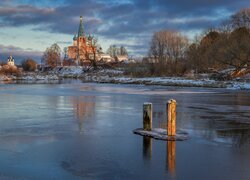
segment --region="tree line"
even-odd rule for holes
[[[176,31],[172,30],[163,30],[154,33],[151,40],[148,55],[144,60],[144,67],[142,71],[146,72],[149,75],[182,75],[186,72],[192,70],[198,73],[216,71],[228,68],[233,68],[237,71],[239,71],[243,68],[250,68],[250,8],[246,9],[243,9],[231,16],[227,21],[222,23],[219,27],[207,30],[203,35],[197,36],[194,42],[189,43],[187,37]]]
[[[74,60],[67,59],[67,47],[65,47],[63,51],[64,53],[64,59],[61,58],[62,54],[60,53],[62,52],[60,48],[57,43],[55,43],[46,49],[41,59],[41,64],[54,68],[55,67],[65,65],[65,66],[76,65]],[[89,61],[91,66],[92,65],[95,69],[97,65],[97,57],[98,55],[103,53],[102,50],[101,46],[98,44],[98,40],[94,37],[92,42],[89,46],[91,51],[89,52],[85,52],[85,61]],[[111,57],[115,59],[119,56],[128,56],[128,54],[127,49],[123,46],[110,45],[106,52]],[[78,65],[83,65],[80,61]]]
[[[120,47],[115,45],[111,45],[108,49],[107,51],[107,55],[108,53],[111,57],[116,58],[116,57],[121,55],[122,56],[127,56],[128,54],[127,50],[124,46],[120,46]]]

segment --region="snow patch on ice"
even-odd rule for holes
[[[158,140],[173,141],[183,141],[188,139],[188,134],[185,132],[181,131],[177,131],[175,136],[168,136],[167,134],[167,130],[165,129],[159,128],[155,128],[150,131],[143,130],[142,128],[138,128],[133,131],[134,134],[138,134],[138,135],[150,137]]]

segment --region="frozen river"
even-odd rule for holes
[[[250,92],[219,89],[189,88],[182,88],[153,86],[94,84],[76,82],[60,84],[0,84],[0,179],[132,179],[239,179],[250,179]],[[182,129],[189,133],[190,139],[182,142],[170,143],[163,141],[147,139],[132,133],[134,129],[142,127],[142,103],[147,102],[152,102],[154,111],[153,118],[153,127],[166,127],[166,101],[172,98],[177,99],[177,129]]]

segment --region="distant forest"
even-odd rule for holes
[[[250,8],[243,9],[233,15],[226,21],[222,23],[219,27],[207,29],[204,34],[197,35],[193,43],[188,42],[188,38],[179,32],[171,30],[162,30],[153,34],[149,49],[148,56],[143,59],[142,63],[137,63],[138,68],[131,69],[130,73],[136,76],[166,76],[164,75],[171,76],[182,75],[191,71],[195,73],[208,73],[216,71],[220,71],[224,69],[233,68],[236,74],[244,68],[249,70],[250,64]]]

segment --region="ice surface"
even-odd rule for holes
[[[175,169],[177,179],[249,179],[250,155],[249,147],[250,127],[250,96],[249,92],[236,90],[201,88],[182,88],[175,87],[85,83],[79,81],[71,80],[70,82],[57,84],[0,84],[0,136],[0,179],[58,179],[62,180],[66,179],[170,179],[170,168]],[[176,99],[179,104],[177,108],[177,128],[188,132],[189,139],[185,141],[156,141],[152,138],[133,135],[132,130],[142,125],[142,105],[145,101],[154,103],[153,126],[162,129],[155,129],[155,133],[166,134],[166,101],[172,98]]]

